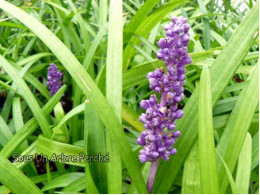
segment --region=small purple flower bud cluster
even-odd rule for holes
[[[49,88],[51,96],[55,95],[56,92],[61,88],[62,84],[62,78],[63,74],[57,69],[57,66],[53,63],[49,65],[47,76],[47,84]]]
[[[137,143],[144,147],[140,151],[139,158],[141,162],[154,161],[160,158],[164,160],[168,160],[170,155],[176,154],[177,150],[173,146],[180,135],[180,131],[175,131],[175,120],[181,118],[184,114],[182,109],[178,109],[178,103],[183,100],[184,96],[183,91],[183,86],[185,83],[185,65],[190,64],[191,62],[191,58],[188,54],[187,46],[189,42],[190,37],[188,32],[190,27],[187,23],[187,19],[182,17],[173,17],[170,23],[165,25],[164,29],[166,32],[166,37],[159,40],[158,44],[160,48],[157,54],[157,58],[164,61],[167,68],[167,73],[165,73],[163,68],[159,68],[152,72],[148,73],[147,77],[149,81],[151,89],[161,95],[160,104],[155,94],[151,95],[149,100],[142,100],[139,105],[147,111],[141,115],[139,119],[143,123],[145,129],[137,139]]]

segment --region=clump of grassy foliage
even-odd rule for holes
[[[158,48],[157,41],[164,36],[163,24],[169,23],[171,16],[183,16],[187,18],[191,27],[190,31],[191,39],[188,49],[192,59],[192,64],[186,66],[185,96],[180,106],[185,113],[182,119],[177,122],[177,127],[181,132],[181,136],[176,143],[177,154],[171,157],[169,161],[160,161],[152,193],[259,193],[259,111],[258,107],[259,95],[259,46],[258,42],[259,20],[259,6],[256,0],[243,1],[145,0],[87,0],[42,0],[6,1],[0,0],[0,153],[0,193],[148,193],[146,185],[151,163],[140,163],[138,156],[140,148],[135,141],[143,129],[143,124],[137,119],[143,111],[139,105],[140,101],[148,98],[151,94],[146,76],[148,72],[163,66],[163,62],[156,59]],[[50,63],[55,63],[63,75],[63,85],[54,96],[50,95],[47,84],[47,71]],[[105,158],[108,154],[109,162],[88,162],[85,155],[96,155],[100,153]],[[82,160],[69,161],[53,158],[54,154],[66,156],[82,156]]]

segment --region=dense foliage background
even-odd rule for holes
[[[149,175],[150,163],[142,164],[137,160],[140,147],[136,143],[136,138],[143,129],[143,124],[137,119],[143,111],[139,105],[140,100],[149,98],[151,92],[145,74],[164,64],[155,58],[158,47],[157,42],[164,34],[163,25],[169,22],[171,17],[181,15],[187,18],[191,26],[189,51],[193,62],[186,67],[185,97],[180,107],[184,107],[184,117],[177,122],[177,128],[183,133],[176,143],[177,153],[168,162],[160,161],[159,168],[156,176],[153,193],[259,193],[259,111],[258,107],[259,93],[259,46],[258,42],[259,8],[258,2],[254,0],[196,0],[189,1],[181,0],[87,0],[41,0],[12,0],[6,1],[0,0],[0,151],[0,193],[147,193],[145,183]],[[89,163],[82,161],[62,163],[48,161],[40,155],[32,160],[14,161],[19,154],[26,156],[42,154],[50,158],[54,154],[77,155],[81,153],[92,155],[100,153],[104,155],[109,151],[110,163]],[[50,96],[47,84],[47,71],[50,63],[55,63],[63,74],[63,86],[55,96]]]

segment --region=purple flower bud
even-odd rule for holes
[[[170,108],[172,112],[176,111],[178,108],[177,104],[173,105],[171,105]]]
[[[180,102],[182,99],[182,97],[180,96],[175,96],[174,99],[176,102]]]
[[[185,80],[185,75],[184,74],[180,74],[179,76],[178,74],[178,80],[181,81]]]
[[[152,87],[154,87],[158,85],[158,81],[154,78],[150,78],[149,80],[151,88]]]
[[[185,57],[181,59],[181,62],[184,64],[190,64],[192,61],[190,56],[188,55],[185,56]]]
[[[163,68],[157,68],[154,73],[154,74],[157,78],[161,78],[162,77],[164,72]]]
[[[159,47],[162,48],[166,48],[167,46],[166,40],[163,38],[161,38],[158,42]]]
[[[146,123],[147,119],[146,121],[146,115],[145,114],[141,114],[141,116],[139,118],[140,121],[144,123]]]
[[[159,157],[159,153],[157,152],[152,152],[151,156],[155,159],[157,159]]]
[[[166,161],[170,160],[169,159],[170,152],[168,151],[167,151],[162,155],[162,159]]]
[[[172,112],[171,114],[171,118],[176,119],[176,112]]]
[[[162,131],[165,127],[166,129],[166,123],[165,125],[164,123],[160,125],[160,129],[162,129]]]
[[[157,97],[153,94],[154,95],[151,95],[149,100],[149,104],[153,106],[154,105],[158,103]]]
[[[173,155],[177,153],[177,150],[174,148],[173,148],[169,150],[170,154],[172,154]]]
[[[186,55],[187,53],[187,48],[179,48],[178,50],[178,54],[182,56]]]
[[[165,26],[164,24],[164,30],[166,31],[171,28],[170,24],[166,24]]]
[[[144,146],[146,144],[145,139],[141,136],[140,135],[137,139],[137,143],[142,146]]]
[[[178,70],[178,74],[183,74],[184,75],[186,70],[185,69],[184,67],[179,67]]]
[[[181,134],[181,132],[179,131],[174,131],[176,132],[172,132],[174,133],[172,134],[174,138],[178,138]]]
[[[151,150],[147,149],[145,151],[145,155],[148,156],[149,156],[151,152],[149,151]]]
[[[147,135],[153,135],[154,133],[154,131],[149,129],[146,129]]]
[[[171,20],[174,24],[177,22],[178,18],[174,16],[173,16]]]
[[[157,54],[157,58],[161,60],[163,59],[164,55],[163,53],[159,52]]]
[[[184,114],[183,110],[180,110],[176,111],[176,118],[178,119],[182,118],[183,114]]]
[[[174,130],[175,129],[175,125],[176,124],[172,123],[168,125],[168,129],[170,130]]]
[[[146,137],[148,141],[154,141],[156,139],[155,135],[150,134]],[[150,144],[150,148],[153,149],[155,147],[151,145]]]
[[[160,125],[160,120],[158,118],[154,118],[153,122],[153,126],[155,126],[155,127]]]
[[[181,20],[182,23],[187,23],[187,18],[182,17]]]
[[[175,143],[175,139],[173,138],[166,138],[165,141],[165,145],[167,146],[171,146]]]
[[[166,148],[167,147],[161,146],[158,148],[158,152],[160,153],[165,152]]]
[[[170,29],[166,31],[166,35],[168,36],[172,36],[174,32],[172,32],[174,31]]]
[[[141,108],[146,109],[149,107],[149,104],[147,100],[142,100],[140,103]]]
[[[139,160],[143,163],[147,161],[147,156],[145,155],[139,155]]]
[[[186,23],[186,24],[183,25],[184,29],[184,32],[188,32],[190,28],[190,25]]]
[[[145,123],[143,127],[146,129],[150,128],[150,125],[147,123]]]
[[[175,92],[177,96],[181,94],[183,92],[183,88],[182,87],[178,87],[180,88],[175,89]]]

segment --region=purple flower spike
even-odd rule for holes
[[[62,84],[62,78],[63,74],[62,73],[58,71],[57,66],[53,63],[49,65],[49,67],[47,77],[47,84],[49,88],[51,96],[55,95],[56,92],[61,88]]]
[[[150,90],[151,89],[162,97],[158,100],[155,94],[151,95],[149,100],[142,100],[139,105],[147,111],[140,116],[140,120],[144,125],[145,129],[137,139],[137,143],[144,147],[140,151],[139,158],[141,162],[145,162],[149,161],[154,163],[158,163],[158,159],[169,160],[170,156],[176,154],[177,150],[173,147],[177,139],[181,133],[175,130],[176,127],[175,120],[182,118],[184,111],[178,108],[178,103],[182,101],[184,97],[183,90],[184,92],[183,86],[185,83],[185,65],[190,64],[191,62],[191,58],[188,53],[187,45],[189,44],[190,36],[188,32],[190,28],[186,18],[182,17],[173,17],[170,23],[165,25],[164,28],[167,37],[159,39],[158,44],[160,48],[156,55],[158,59],[163,61],[167,69],[166,73],[163,68],[159,68],[154,71],[147,74],[147,78],[149,81]],[[151,186],[148,186],[149,192],[151,192]],[[155,174],[156,171],[150,171]],[[150,176],[152,179],[153,175]]]

